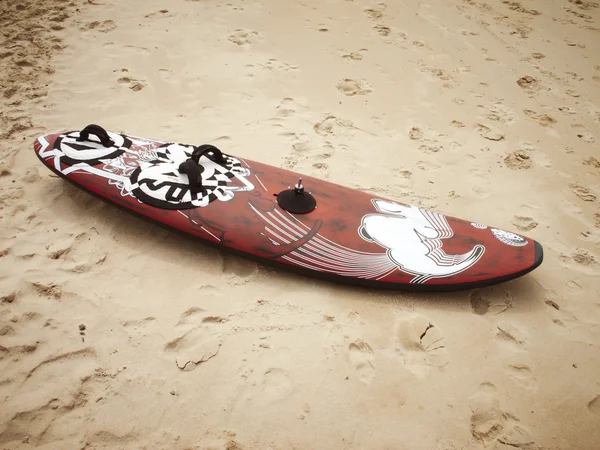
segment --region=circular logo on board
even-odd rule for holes
[[[131,147],[132,143],[130,139],[124,135],[108,132],[108,136],[114,142],[109,146],[104,146],[96,136],[90,135],[88,139],[83,141],[79,141],[80,131],[74,131],[65,134],[61,134],[55,141],[54,146],[55,151],[61,156],[61,161],[69,165],[73,165],[79,163],[86,163],[90,165],[96,165],[105,160],[113,159],[124,153]]]
[[[492,233],[498,240],[507,245],[519,247],[527,245],[528,241],[523,237],[513,233],[507,231],[491,228]]]
[[[205,156],[200,157],[202,183],[199,188],[195,189],[190,188],[188,176],[180,171],[178,166],[192,156],[194,146],[179,144],[164,144],[156,149],[156,158],[152,161],[144,163],[134,170],[130,177],[131,191],[136,198],[143,202],[156,207],[166,209],[187,209],[206,206],[215,200],[226,201],[233,199],[235,191],[250,191],[255,187],[245,178],[250,175],[250,170],[242,166],[240,161],[224,154],[225,161],[222,165]]]

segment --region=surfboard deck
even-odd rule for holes
[[[87,127],[82,130],[51,133],[40,137],[33,143],[36,154],[49,169],[78,187],[110,203],[164,226],[259,261],[322,279],[374,288],[413,291],[445,291],[471,289],[500,283],[525,275],[539,266],[543,259],[543,247],[533,239],[505,230],[449,216],[440,212],[394,201],[305,175],[227,154],[202,153],[193,145],[154,140],[110,132],[86,132]],[[294,199],[309,193],[316,203],[311,212],[299,213],[281,202],[285,191]],[[185,172],[183,163],[198,167],[201,173]],[[293,189],[301,176],[305,192]]]

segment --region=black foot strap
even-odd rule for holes
[[[195,194],[202,188],[202,181],[201,174],[205,169],[195,161],[191,159],[189,159],[180,164],[179,169],[180,172],[186,174],[188,177],[189,183],[189,187],[192,193]]]
[[[205,156],[212,160],[218,164],[224,165],[226,162],[224,154],[216,147],[212,145],[208,144],[203,144],[195,148],[191,158],[197,163],[199,164],[199,161],[202,156]]]
[[[202,188],[202,179],[201,175],[205,168],[199,162],[201,157],[204,156],[223,166],[226,162],[225,158],[222,152],[216,147],[208,144],[204,144],[195,148],[190,158],[180,164],[179,171],[188,175],[189,185],[191,191],[195,194]]]
[[[114,142],[110,138],[106,130],[98,125],[90,124],[83,129],[79,134],[77,141],[85,141],[89,140],[90,134],[96,136],[104,147],[109,147],[114,145]]]

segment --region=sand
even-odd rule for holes
[[[1,5],[0,87],[0,449],[92,449],[600,449],[600,268],[600,59],[600,9],[598,3],[576,0],[379,2],[355,1],[219,1],[6,0]],[[36,159],[31,145],[40,134],[81,128],[91,122],[132,135],[197,144],[211,142],[231,154],[316,176],[339,184],[522,233],[544,244],[545,263],[526,277],[494,287],[450,294],[412,294],[351,288],[267,268],[156,227],[93,198],[57,178]]]

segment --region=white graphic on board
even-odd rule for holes
[[[511,246],[518,247],[524,246],[528,244],[527,240],[521,236],[507,231],[501,230],[495,228],[491,228],[492,233],[499,241],[503,243]]]
[[[191,193],[187,175],[179,172],[179,165],[190,157],[195,147],[179,144],[170,144],[138,138],[124,136],[108,132],[109,137],[114,141],[114,146],[103,148],[95,136],[91,135],[85,143],[78,143],[79,131],[59,136],[61,141],[55,144],[56,148],[51,147],[44,137],[37,138],[41,146],[39,154],[44,158],[53,157],[55,169],[66,175],[73,173],[85,172],[107,179],[108,183],[116,187],[122,196],[137,197],[139,201],[145,200],[172,209],[207,206],[213,200],[227,201],[233,199],[235,191],[249,191],[254,189],[254,185],[246,178],[251,175],[250,170],[242,165],[242,161],[224,154],[225,164],[221,165],[204,156],[199,161],[204,170],[201,175],[203,188]],[[99,168],[89,164],[100,162],[104,165]],[[127,148],[133,144],[139,146],[136,151]],[[60,162],[70,164],[63,168]]]
[[[455,275],[473,266],[481,258],[486,248],[482,245],[475,245],[469,252],[462,254],[448,255],[442,248],[443,244],[442,240],[453,237],[453,232],[443,214],[408,205],[404,205],[382,200],[371,200],[376,210],[384,214],[373,213],[363,217],[359,230],[360,236],[367,241],[376,243],[387,249],[387,255],[396,265],[399,269],[415,276],[410,283],[423,283],[432,278],[440,278]]]
[[[325,272],[343,276],[368,279],[382,279],[398,269],[390,260],[385,253],[373,253],[358,251],[344,246],[327,238],[319,233],[312,233],[313,229],[305,224],[294,215],[276,208],[269,211],[262,211],[250,203],[250,207],[262,221],[265,227],[262,234],[277,248],[286,248],[291,249],[280,257],[298,266],[321,272]]]
[[[112,145],[108,146],[104,146],[98,137],[92,134],[85,140],[79,141],[80,131],[73,131],[59,136],[55,143],[54,149],[55,155],[62,159],[66,164],[86,163],[94,165],[99,163],[102,160],[115,158],[125,152],[131,145],[131,140],[124,136],[116,133],[106,132],[112,141]]]
[[[476,228],[479,229],[486,229],[487,227],[486,225],[479,223],[472,222],[471,225]]]
[[[148,162],[140,161],[139,169],[135,170],[131,176],[131,190],[135,196],[153,205],[167,208],[192,207],[204,207],[214,200],[227,201],[232,200],[235,191],[249,191],[255,188],[246,177],[250,175],[250,169],[241,166],[240,161],[224,154],[224,163],[220,164],[205,156],[200,157],[199,164],[202,168],[202,187],[195,192],[189,187],[188,175],[179,171],[179,165],[191,157],[194,147],[180,144],[171,144],[156,149],[156,160]],[[242,182],[237,184],[231,183],[234,178]]]

